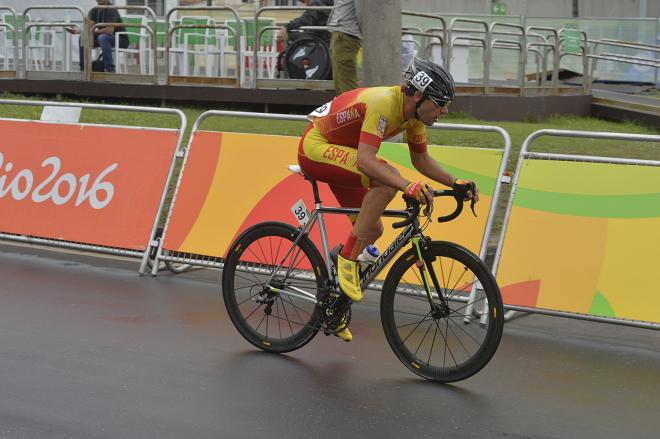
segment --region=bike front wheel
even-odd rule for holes
[[[482,260],[465,248],[449,242],[432,242],[422,251],[424,262],[420,262],[415,249],[408,250],[395,262],[385,282],[381,299],[381,319],[386,337],[392,349],[403,364],[414,373],[432,381],[445,383],[463,380],[477,373],[489,362],[498,347],[503,331],[503,307],[500,292],[494,277]],[[487,312],[486,324],[475,321],[465,322],[468,309]],[[432,308],[423,281],[422,269],[428,281],[435,310]]]
[[[270,222],[256,225],[244,232],[233,244],[229,251],[224,265],[222,281],[223,297],[227,311],[233,323],[243,337],[255,346],[266,351],[282,353],[298,349],[310,341],[316,334],[320,326],[316,301],[304,300],[301,290],[315,295],[328,281],[327,270],[320,254],[308,237],[302,237],[295,243],[299,231],[293,227],[283,223]],[[292,292],[291,295],[274,291],[270,288]]]

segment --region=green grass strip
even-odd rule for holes
[[[517,187],[514,202],[515,206],[546,212],[575,216],[599,218],[651,218],[660,217],[660,193],[637,194],[627,195],[585,195],[565,193],[554,193]]]

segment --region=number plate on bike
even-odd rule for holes
[[[291,210],[294,216],[301,226],[306,225],[310,218],[310,214],[303,200],[299,199],[291,208]]]

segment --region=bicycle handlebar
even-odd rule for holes
[[[464,205],[465,196],[468,189],[460,190],[450,189],[452,190],[439,190],[433,192],[433,197],[453,197],[456,202],[456,208],[452,213],[438,218],[438,222],[448,222],[458,217],[462,212]],[[393,224],[392,228],[402,228],[412,223],[415,218],[419,215],[421,207],[420,203],[414,199],[403,194],[403,198],[406,203],[406,209],[409,213],[408,217],[402,221]],[[471,208],[475,216],[474,206],[475,202],[474,199],[471,199]],[[428,204],[425,210],[426,212],[430,207]]]

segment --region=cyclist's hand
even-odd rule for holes
[[[409,197],[414,199],[421,204],[425,204],[432,203],[433,199],[433,190],[428,184],[421,182],[410,182],[404,189],[404,194]]]
[[[474,204],[479,201],[479,194],[478,189],[475,182],[470,180],[464,180],[459,179],[455,180],[452,188],[459,193],[464,194],[464,198],[463,201],[473,200]]]

